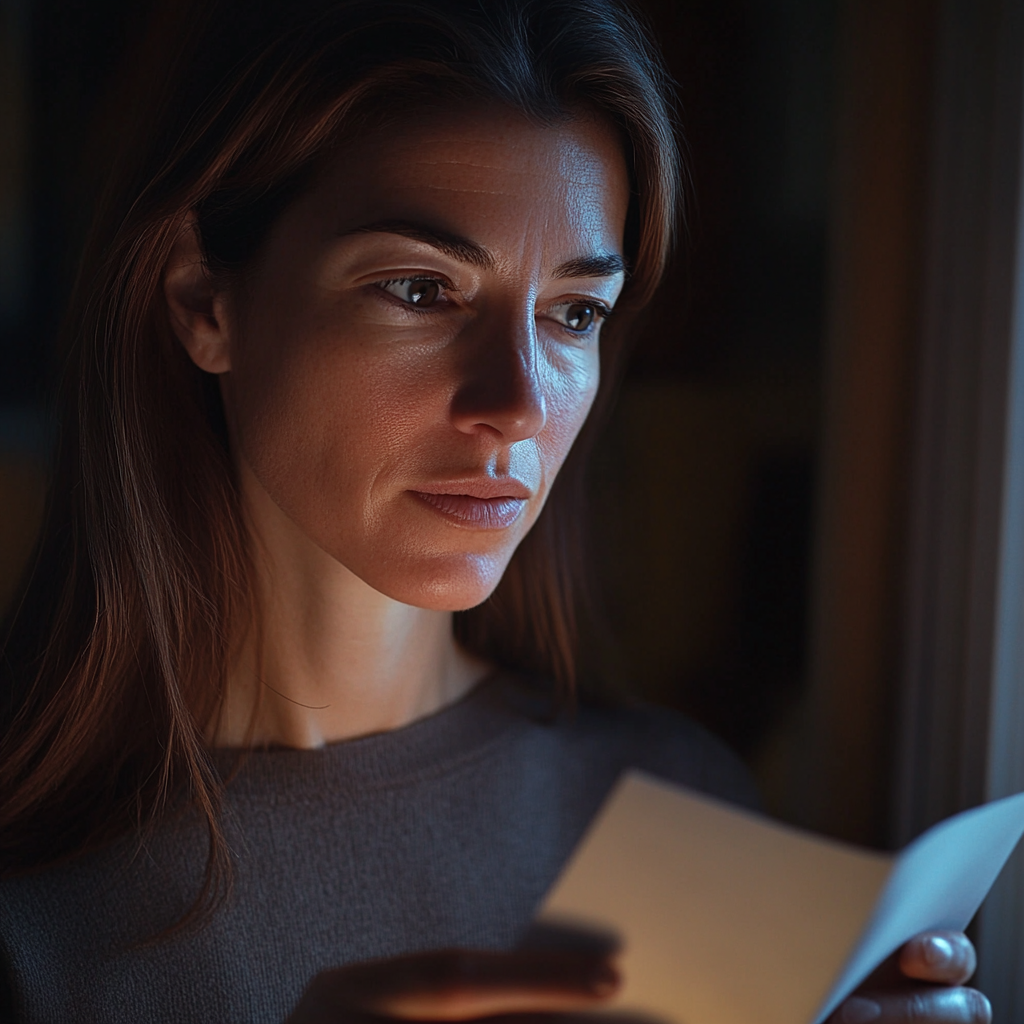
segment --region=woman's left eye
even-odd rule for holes
[[[378,287],[408,304],[421,308],[432,306],[440,299],[445,289],[444,283],[438,280],[429,278],[404,278],[379,282]]]
[[[598,303],[577,301],[562,304],[553,311],[557,321],[574,333],[584,334],[591,330],[595,325],[608,316],[609,310]]]

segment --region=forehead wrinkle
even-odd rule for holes
[[[487,189],[473,189],[447,185],[442,185],[418,184],[414,189],[421,190],[455,192],[459,194],[474,194],[500,196],[515,198],[515,194],[499,190]]]
[[[420,161],[416,163],[426,167],[457,167],[475,171],[484,171],[510,174],[510,169],[506,166],[453,160],[449,161]],[[599,190],[603,183],[599,172],[595,172],[592,176],[571,177],[559,171],[558,186],[592,190]],[[520,169],[514,172],[519,178],[549,178],[548,172],[543,169],[530,170]],[[415,187],[428,187],[437,188],[442,186],[417,186]],[[478,191],[480,190],[459,189],[463,191]]]
[[[429,160],[420,158],[412,162],[429,167],[446,167],[450,166],[471,167],[475,169],[479,169],[497,171],[508,171],[507,166],[490,164],[468,160],[448,159],[450,160]]]
[[[506,165],[485,163],[468,160],[440,160],[436,161],[418,160],[413,163],[430,168],[461,168],[465,170],[495,172],[507,175],[513,174],[518,177],[536,178],[541,177],[550,177],[551,168],[518,168],[513,170]],[[557,171],[559,184],[586,187],[599,187],[602,182],[600,171],[596,169],[593,174],[580,176],[569,175],[560,167]]]
[[[573,159],[567,160],[548,161],[549,166],[540,166],[532,168],[510,168],[507,163],[493,164],[468,158],[443,158],[431,159],[420,155],[408,160],[409,165],[417,165],[427,168],[452,167],[516,175],[522,177],[548,177],[554,170],[562,183],[573,186],[590,187],[600,187],[604,180],[603,169],[590,160],[582,161],[588,165],[580,168],[581,161]]]

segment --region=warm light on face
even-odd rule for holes
[[[498,108],[467,113],[438,113],[347,146],[313,188],[285,212],[275,227],[244,290],[240,331],[232,342],[231,369],[221,380],[237,450],[267,493],[309,538],[375,589],[405,603],[437,609],[470,608],[491,594],[519,542],[535,521],[591,405],[599,382],[599,332],[623,285],[622,245],[629,181],[618,141],[610,130],[589,120],[542,128]]]

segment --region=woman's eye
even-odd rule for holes
[[[576,333],[586,333],[598,322],[606,317],[609,311],[596,303],[582,302],[573,302],[559,306],[556,318],[570,330]]]
[[[437,280],[426,278],[408,278],[380,282],[379,287],[404,302],[419,307],[428,307],[434,305],[440,297],[444,287],[443,283]]]

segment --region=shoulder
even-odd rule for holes
[[[528,716],[536,719],[547,717],[549,737],[572,762],[584,770],[589,766],[598,775],[635,768],[717,798],[753,809],[760,809],[761,801],[748,768],[727,745],[698,723],[671,709],[643,702],[595,700],[582,696],[574,706],[553,715],[531,714],[526,706],[521,706]],[[538,690],[520,680],[519,695],[532,691],[536,701],[534,708],[550,707],[550,698],[536,697]]]
[[[761,801],[750,772],[742,760],[721,740],[698,723],[671,709],[646,703],[627,704],[610,707],[584,704],[579,713],[581,727],[618,733],[629,744],[630,766],[717,798],[753,809],[760,809]]]

